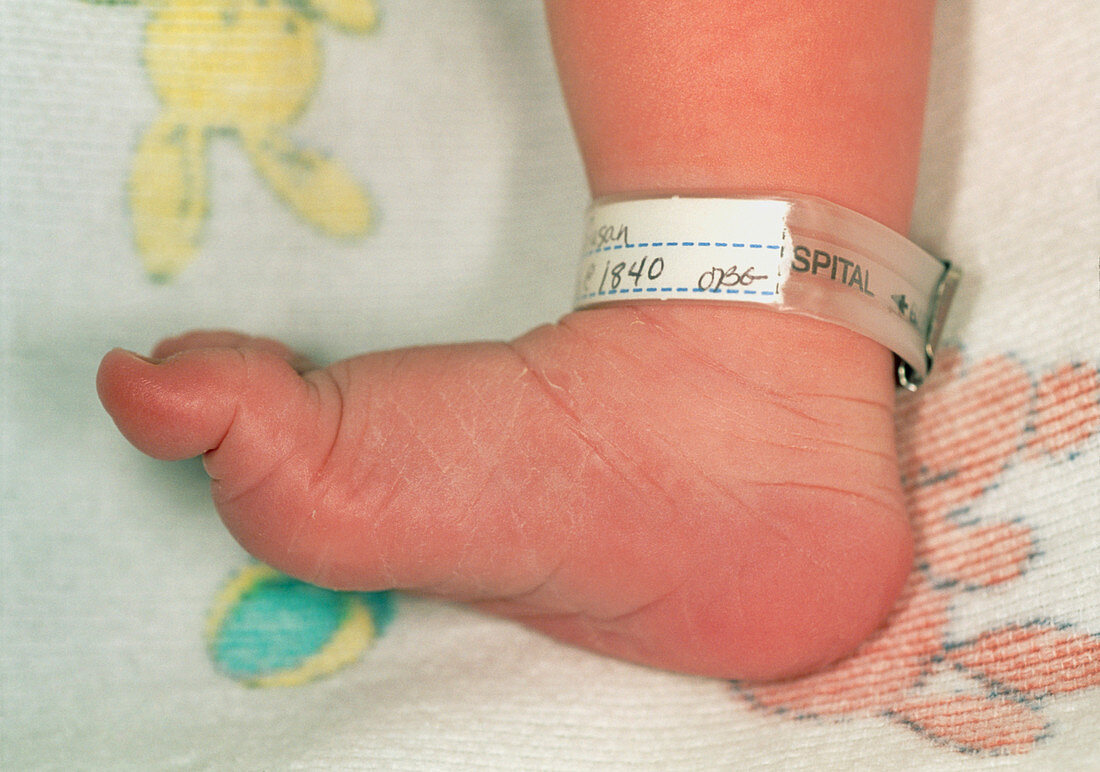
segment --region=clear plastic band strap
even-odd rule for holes
[[[949,264],[931,256],[892,230],[864,216],[821,199],[781,194],[740,198],[675,198],[596,201],[588,210],[583,254],[575,290],[575,309],[616,302],[677,299],[765,304],[781,310],[809,315],[852,329],[888,347],[899,357],[898,380],[905,388],[914,389],[927,375],[960,273]]]

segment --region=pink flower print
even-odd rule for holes
[[[1096,368],[1082,364],[1065,364],[1041,377],[1038,385],[1036,414],[1030,446],[1035,451],[1040,451],[1055,456],[1062,454],[1073,457],[1075,447],[1084,442],[1100,426],[1100,375]]]
[[[1015,462],[1049,457],[1058,462],[1073,461],[1083,443],[1100,428],[1100,376],[1093,365],[1062,365],[1034,381],[1022,365],[1010,357],[993,355],[969,367],[958,350],[944,352],[931,378],[917,395],[902,395],[898,407],[899,456],[916,539],[916,568],[886,625],[852,656],[817,674],[777,684],[736,684],[737,690],[759,710],[798,717],[880,716],[898,722],[933,742],[967,752],[1024,754],[1052,731],[1042,713],[1043,700],[1051,696],[1100,685],[1100,637],[1045,620],[1005,626],[956,643],[946,640],[952,600],[957,594],[977,591],[1022,577],[1036,548],[1033,532],[1023,521],[986,521],[971,514],[971,507]],[[951,688],[940,685],[946,676],[954,676]]]

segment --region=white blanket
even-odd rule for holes
[[[450,605],[398,597],[339,596],[285,581],[254,566],[219,525],[198,463],[160,464],[126,445],[96,401],[93,378],[100,355],[115,345],[146,351],[158,337],[193,327],[231,327],[282,338],[321,361],[399,345],[511,336],[567,311],[586,195],[537,4],[476,0],[382,0],[379,23],[369,28],[361,2],[0,0],[0,593],[0,767],[7,769],[313,768],[991,769],[1088,769],[1100,764],[1100,157],[1100,12],[1094,0],[945,0],[941,3],[914,240],[967,271],[936,379],[898,411],[904,467],[920,548],[910,588],[889,625],[855,657],[813,678],[765,689],[657,672],[559,645],[517,626]],[[199,57],[216,41],[165,29],[169,14],[256,14],[271,50],[210,77],[232,97],[212,112],[158,69],[165,55]],[[301,59],[297,68],[279,66],[287,50]],[[250,87],[270,96],[249,104]]]

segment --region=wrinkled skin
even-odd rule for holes
[[[910,568],[911,542],[902,504],[891,425],[893,389],[886,377],[889,355],[874,343],[834,326],[767,310],[662,305],[583,311],[508,343],[473,344],[375,353],[310,370],[280,343],[223,332],[197,332],[163,342],[154,352],[157,365],[116,349],[104,359],[97,379],[101,399],[126,437],[145,453],[167,460],[203,454],[216,505],[231,533],[250,553],[293,576],[329,587],[370,590],[394,587],[463,600],[581,646],[656,666],[723,677],[774,678],[814,669],[852,650],[885,617]]]

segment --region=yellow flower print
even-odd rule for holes
[[[152,9],[145,33],[144,64],[164,108],[139,142],[130,178],[129,195],[136,245],[149,274],[165,280],[179,273],[195,256],[207,207],[206,150],[212,135],[236,135],[261,176],[293,210],[327,234],[344,237],[362,235],[369,229],[370,212],[366,197],[348,173],[338,164],[317,152],[297,146],[285,132],[308,102],[320,75],[321,59],[316,26],[321,19],[349,32],[365,32],[373,28],[376,18],[372,0],[88,0],[102,4],[142,4]]]

